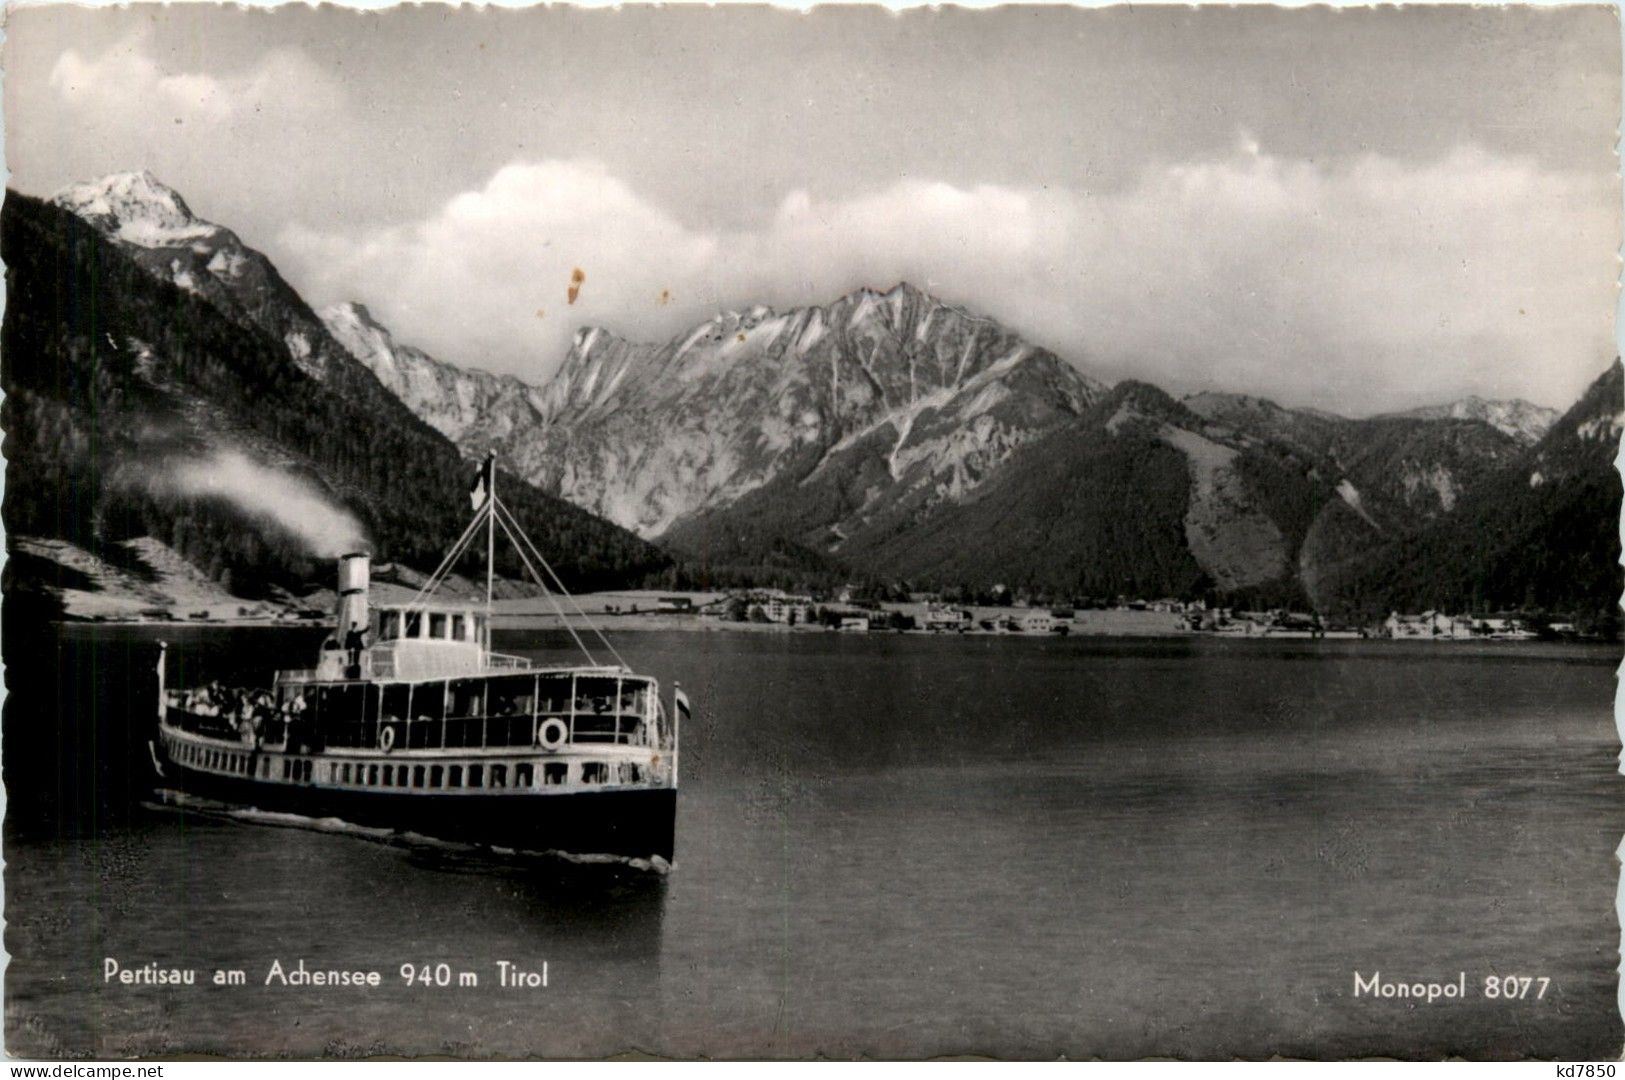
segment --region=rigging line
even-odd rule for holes
[[[544,594],[560,617],[561,623],[571,636],[593,666],[598,666],[595,658],[569,621],[569,616],[561,607],[541,576],[537,571],[507,523],[499,515],[494,518],[514,545],[526,567],[543,590]]]
[[[514,544],[516,550],[527,568],[560,618],[561,623],[593,666],[599,666],[596,659],[570,623],[568,614],[559,605],[554,595],[532,563],[508,526],[501,518],[496,517],[497,524],[501,524],[505,533]]]
[[[416,606],[435,588],[442,577],[454,563],[466,547],[484,515],[476,514],[449,552],[408,604],[408,607]]]
[[[597,667],[597,661],[569,623],[567,613],[561,608],[519,543],[506,523],[498,516],[495,521],[501,525],[505,533],[514,544],[515,548],[526,567],[542,589],[544,594],[560,618],[563,625],[593,665]]]
[[[600,629],[591,620],[562,582],[557,574],[533,542],[524,531],[507,507],[499,501],[497,507],[499,514],[499,520],[506,520],[530,548],[531,552],[546,570],[560,592],[571,604],[589,628],[594,633],[622,667],[630,670],[630,666]]]
[[[494,500],[499,516],[499,520],[506,519],[530,547],[532,552],[550,576],[561,592],[607,649],[625,669],[630,667],[604,634],[591,620],[559,578],[556,573],[519,524],[505,504]]]
[[[408,603],[407,608],[417,607],[426,600],[426,596],[439,586],[440,580],[466,548],[477,528],[489,511],[489,507],[485,507],[480,514],[476,514],[442,562]]]
[[[589,628],[593,632],[622,667],[630,670],[630,666],[620,654],[602,631],[590,618],[567,588],[537,547],[524,531],[505,504],[499,504],[499,513],[506,516],[513,527],[530,547],[532,552],[550,576],[557,587]]]
[[[414,612],[422,612],[432,602],[434,593],[449,579],[449,572],[441,570],[429,578],[405,606],[403,610]],[[453,550],[452,557],[454,561],[461,558],[469,548],[466,541],[461,547]]]

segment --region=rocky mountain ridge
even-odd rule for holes
[[[384,387],[403,401],[416,415],[456,443],[469,457],[482,457],[487,450],[498,450],[510,468],[524,456],[515,451],[525,435],[546,423],[541,391],[515,378],[446,364],[411,346],[400,344],[360,303],[348,302],[324,308],[318,314],[331,336],[370,371]]]
[[[1483,421],[1525,446],[1534,445],[1561,415],[1559,410],[1534,404],[1522,399],[1488,400],[1474,394],[1444,405],[1423,407],[1384,416],[1411,419],[1450,419]]]
[[[1237,394],[1203,393],[1176,400],[1155,386],[1131,381],[1111,387],[991,319],[943,302],[910,284],[859,289],[828,304],[778,311],[762,306],[720,313],[663,343],[632,342],[601,326],[580,329],[556,374],[543,385],[455,367],[399,342],[358,303],[314,314],[265,260],[223,229],[198,220],[178,196],[143,174],[125,174],[57,196],[155,277],[211,304],[242,326],[280,342],[291,363],[358,407],[405,410],[472,457],[494,449],[505,465],[545,490],[662,544],[706,581],[864,577],[943,585],[1017,584],[1090,594],[1206,593],[1343,604],[1370,554],[1489,513],[1485,491],[1513,504],[1557,478],[1584,476],[1594,495],[1619,410],[1551,423],[1550,409],[1473,398],[1411,413],[1353,419]]]
[[[964,544],[945,523],[972,530],[986,506],[977,491],[1006,471],[1034,472],[1033,455],[1059,453],[1098,469],[1124,455],[1158,461],[1165,492],[1121,491],[1117,502],[1094,507],[1100,517],[1137,515],[1164,495],[1178,503],[1179,536],[1161,563],[1186,569],[1162,575],[1070,575],[1043,568],[1075,558],[1062,544],[1036,545],[1015,561],[1053,587],[1148,586],[1313,593],[1325,567],[1448,515],[1466,492],[1525,453],[1518,437],[1491,423],[1494,403],[1440,407],[1438,417],[1385,416],[1356,420],[1243,395],[1206,392],[1177,401],[1147,384],[1124,384],[1122,399],[1109,416],[1090,415],[1110,395],[1103,384],[998,326],[902,283],[884,292],[864,288],[827,306],[780,313],[765,307],[722,313],[661,345],[631,342],[604,328],[582,328],[553,380],[522,392],[540,426],[501,423],[504,460],[518,460],[537,483],[661,542],[713,571],[831,572],[986,583],[1012,574],[1002,541]],[[1002,513],[1005,533],[1053,532],[1031,519],[1050,514],[1078,492],[1041,495],[1032,477],[1010,485],[1033,489],[1022,506]],[[1068,535],[1085,550],[1100,552],[1112,526],[1073,520]]]
[[[994,321],[943,304],[905,282],[883,293],[864,288],[827,306],[779,313],[763,306],[722,313],[661,345],[629,341],[602,327],[583,327],[555,376],[541,386],[452,366],[394,342],[357,304],[323,312],[336,336],[421,416],[475,455],[494,449],[527,477],[646,536],[660,536],[769,484],[813,445],[835,459],[884,428],[893,438],[887,473],[934,454],[951,465],[935,483],[943,496],[961,499],[1017,444],[1050,428],[1045,419],[992,432],[988,425],[928,447],[914,434],[914,422],[923,416],[941,432],[946,401],[941,367],[923,372],[918,359],[936,333],[960,340],[965,324],[997,328]],[[1447,511],[1476,477],[1499,465],[1546,427],[1555,412],[1520,401],[1492,402],[1473,397],[1439,407],[1357,420],[1309,409],[1287,409],[1263,398],[1210,392],[1186,397],[1182,404],[1223,431],[1276,441],[1329,464],[1329,472],[1345,473],[1349,500],[1376,499],[1415,523]],[[749,381],[774,378],[774,392],[808,384],[811,365],[828,363],[828,393],[793,417],[794,393],[777,401],[777,414],[760,415],[746,398],[769,397]],[[860,344],[855,358],[810,357],[833,328]],[[991,338],[1010,349],[992,361],[1017,364],[1046,352],[1010,340],[1000,327]],[[1105,387],[1081,374],[1064,410],[1074,415]],[[827,521],[832,552],[862,521]],[[974,341],[958,358],[975,374],[986,362]],[[862,501],[872,505],[908,496],[877,489]],[[859,380],[841,391],[843,369]],[[697,431],[699,417],[719,432]],[[1362,502],[1356,511],[1369,520],[1373,511]],[[945,350],[937,342],[929,350],[939,361]],[[1055,378],[1070,383],[1063,364]]]
[[[581,330],[557,373],[540,391],[544,426],[512,456],[535,482],[645,536],[657,537],[696,514],[730,504],[788,474],[808,482],[861,458],[873,465],[872,489],[826,525],[836,530],[861,525],[851,516],[901,500],[928,501],[969,491],[1013,449],[1100,395],[1103,385],[993,321],[942,303],[904,282],[883,293],[863,288],[826,306],[777,312],[765,307],[721,314],[662,345],[632,343],[600,327]]]

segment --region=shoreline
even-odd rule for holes
[[[705,634],[725,633],[808,636],[829,635],[859,639],[893,637],[924,638],[966,638],[1038,641],[1084,638],[1225,640],[1258,643],[1305,642],[1309,643],[1396,642],[1409,645],[1518,647],[1525,646],[1618,646],[1620,642],[1595,639],[1395,638],[1376,636],[1220,633],[1168,626],[1143,626],[1070,624],[1067,633],[1031,633],[976,630],[957,632],[882,629],[863,632],[843,632],[830,627],[725,621],[697,616],[649,613],[602,615],[596,619],[573,616],[566,621],[552,614],[493,614],[493,629],[502,632],[545,631],[560,632],[596,628],[607,634],[666,632]],[[51,621],[59,627],[90,626],[195,629],[278,629],[320,631],[328,628],[322,622],[271,618],[242,618],[217,620],[128,618],[65,618]]]
[[[914,630],[878,629],[843,631],[824,625],[728,620],[717,614],[717,602],[727,599],[727,593],[642,590],[618,590],[573,596],[572,611],[560,611],[553,602],[535,597],[497,598],[490,609],[493,629],[505,632],[562,632],[596,628],[606,633],[676,632],[681,633],[811,634],[840,633],[850,636],[970,637],[1040,640],[1064,637],[1273,641],[1402,641],[1414,644],[1618,644],[1598,638],[1397,637],[1339,630],[1317,636],[1305,630],[1241,633],[1190,628],[1183,613],[1116,608],[1079,610],[1052,630],[987,630],[981,622],[1017,618],[1047,611],[1036,607],[967,605],[973,620],[968,630],[930,630],[922,626],[930,605],[923,602],[885,602],[864,612],[872,617],[907,616],[917,621]],[[185,628],[278,628],[320,631],[329,630],[331,596],[318,593],[298,598],[217,603],[165,617],[152,610],[132,612],[135,598],[78,593],[56,624],[171,627],[178,635]],[[381,600],[393,600],[408,591],[387,583],[379,591]],[[92,597],[119,602],[103,606],[83,603]],[[462,597],[470,607],[484,608],[480,597]]]

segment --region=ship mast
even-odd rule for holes
[[[631,669],[602,631],[593,623],[507,507],[495,495],[495,452],[489,454],[469,492],[475,499],[483,489],[484,499],[476,503],[475,513],[438,567],[419,588],[405,607],[420,610],[477,539],[479,525],[484,524],[487,530],[487,580],[485,650],[490,654],[493,636],[491,626],[494,595],[494,549],[496,528],[500,526],[513,544],[521,561],[559,618],[561,624],[587,657],[590,664],[597,665],[597,661],[571,622],[570,616],[559,602],[559,595],[568,601],[575,614],[626,671]]]
[[[496,523],[496,493],[495,489],[496,475],[495,456],[494,451],[487,460],[488,475],[487,480],[487,587],[485,628],[486,634],[485,649],[491,652],[493,636],[491,626],[492,605],[494,586],[494,539]]]

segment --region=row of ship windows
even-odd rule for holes
[[[509,789],[510,772],[508,764],[407,765],[326,762],[326,782],[372,787],[432,789]],[[183,744],[178,748],[182,762],[245,776],[252,775],[255,767],[252,755]],[[314,773],[312,760],[283,756],[280,772],[282,780],[310,782]],[[579,783],[586,785],[611,783],[611,762],[580,762]],[[569,782],[570,762],[555,761],[542,763],[539,786],[562,786]],[[538,777],[533,763],[516,763],[512,768],[512,788],[525,789],[537,786]],[[642,783],[645,774],[640,764],[622,762],[613,766],[613,779],[628,784]],[[272,779],[272,758],[261,754],[258,767],[259,778]]]

